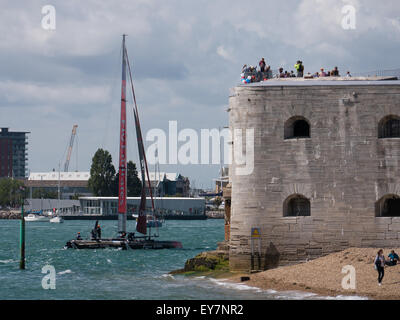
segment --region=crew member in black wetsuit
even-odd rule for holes
[[[97,235],[97,239],[101,239],[101,229],[100,225],[97,225],[97,231],[96,229]]]
[[[82,240],[80,233],[79,231],[77,234],[76,240]]]
[[[91,232],[91,238],[92,240],[96,240],[97,236],[96,229],[92,229]]]

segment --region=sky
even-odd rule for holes
[[[306,72],[316,72],[322,67],[329,70],[336,66],[342,71],[359,72],[400,68],[400,7],[397,0],[374,1],[370,0],[287,0],[283,1],[189,0],[126,0],[102,1],[46,0],[14,1],[0,0],[0,127],[9,127],[11,131],[29,131],[28,167],[31,172],[57,170],[59,164],[63,167],[73,124],[79,125],[69,170],[89,171],[92,157],[98,148],[106,149],[112,154],[114,165],[118,168],[119,120],[121,80],[121,34],[128,34],[126,40],[144,138],[151,129],[162,129],[168,134],[169,121],[177,121],[178,131],[188,127],[199,133],[201,129],[221,128],[229,124],[228,103],[229,89],[239,84],[241,68],[245,64],[256,66],[262,56],[273,69],[281,67],[291,71],[298,58],[304,62]],[[220,164],[171,164],[159,166],[161,171],[180,173],[190,178],[193,188],[211,188],[220,171]],[[128,124],[128,159],[138,162],[136,139],[133,123]],[[42,13],[42,7],[51,4],[55,9],[55,30],[43,29],[42,22],[48,12]],[[341,12],[345,5],[351,5],[355,10],[354,28],[344,28],[342,23],[346,13]],[[145,141],[146,148],[153,142]],[[130,110],[132,99],[128,100]]]

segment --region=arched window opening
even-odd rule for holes
[[[293,136],[296,137],[308,137],[310,136],[309,131],[309,124],[304,120],[299,120],[295,122],[293,126]]]
[[[284,213],[283,211],[284,216],[289,216],[287,217],[296,216],[310,216],[310,200],[305,197],[301,195],[292,195],[285,200],[284,205]]]
[[[284,133],[284,139],[305,138],[310,138],[310,127],[309,123],[306,119],[302,117],[297,116],[289,119],[285,124]]]
[[[400,197],[396,195],[389,195],[382,197],[376,204],[376,216],[379,217],[399,217],[400,215]]]
[[[400,138],[400,117],[392,115],[388,116],[384,118],[379,122],[378,135],[379,138]]]

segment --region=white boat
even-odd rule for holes
[[[162,227],[162,221],[159,220],[154,218],[153,216],[148,214],[147,216],[146,214],[146,219],[148,229],[149,228]],[[132,214],[132,216],[137,222],[138,215],[139,214]]]
[[[61,218],[63,217],[56,216],[50,219],[50,223],[62,223],[65,221]]]
[[[150,228],[157,228],[162,227],[162,222],[160,220],[152,219],[147,219],[147,227]]]
[[[45,216],[34,214],[29,214],[25,217],[24,218],[26,222],[47,222],[51,219],[50,218]]]

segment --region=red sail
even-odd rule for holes
[[[137,136],[139,156],[142,181],[142,188],[140,205],[136,228],[137,231],[143,234],[147,234],[147,229],[146,206],[146,195],[145,162],[143,143],[139,122],[138,115],[135,109],[134,113],[136,132]]]
[[[122,73],[121,100],[121,109],[120,132],[120,138],[119,161],[119,167],[118,202],[118,232],[126,232],[126,220],[127,204],[126,200],[127,192],[127,174],[126,169],[127,165],[126,132],[126,73],[125,36],[123,36],[123,50]]]
[[[153,212],[154,210],[154,201],[152,196],[152,192],[151,188],[146,159],[139,118],[138,111],[132,78],[131,71],[128,58],[126,52],[125,54],[127,61],[128,69],[131,85],[132,93],[134,101],[134,107],[133,111],[136,130],[137,139],[139,155],[142,185],[141,199],[139,209],[139,211],[136,228],[137,231],[143,234],[147,233],[146,203],[146,172],[149,186],[149,191],[151,198]]]

